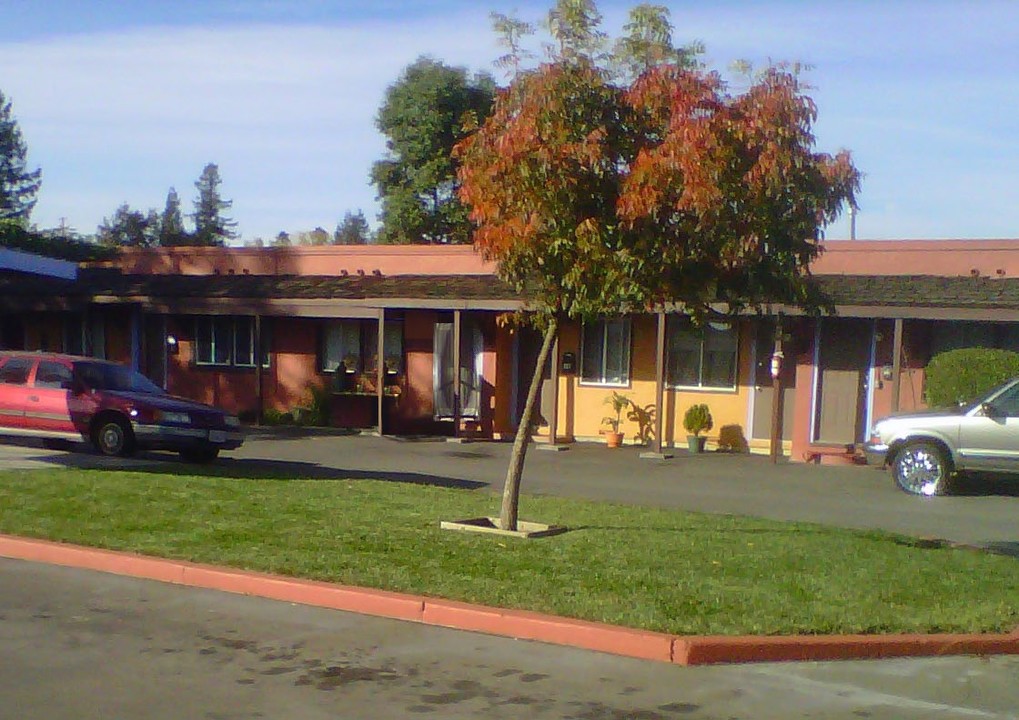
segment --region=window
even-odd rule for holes
[[[583,328],[581,362],[581,383],[598,384],[622,386],[629,383],[630,348],[630,320],[626,318],[617,318],[585,324]]]
[[[393,375],[402,372],[403,350],[403,321],[386,321],[384,325],[384,361],[386,374]],[[366,322],[361,326],[363,371],[369,373],[377,373],[377,359],[378,349],[377,345],[378,331],[377,322]]]
[[[71,389],[73,382],[73,377],[71,369],[63,364],[50,361],[41,361],[37,369],[34,384],[35,387],[43,388],[64,389]]]
[[[335,372],[347,365],[351,371],[360,369],[361,363],[361,343],[360,322],[355,320],[346,320],[327,323],[324,332],[320,369],[325,372]]]
[[[202,317],[197,319],[195,339],[195,364],[243,367],[255,367],[254,317]],[[269,349],[268,334],[263,326],[262,337],[262,367],[269,367]]]
[[[667,381],[670,386],[719,389],[734,389],[736,385],[737,351],[737,331],[729,324],[710,322],[699,328],[693,326],[688,317],[669,316],[667,327]]]
[[[0,369],[0,383],[16,385],[23,385],[27,383],[29,372],[34,362],[32,359],[15,357],[8,360]]]

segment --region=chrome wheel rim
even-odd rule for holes
[[[905,449],[900,455],[896,463],[896,478],[900,485],[909,492],[920,495],[929,496],[936,495],[945,475],[945,468],[939,456],[933,451],[925,447],[918,447]]]

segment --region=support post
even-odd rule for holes
[[[255,418],[256,425],[262,425],[264,418],[263,373],[263,365],[264,361],[262,349],[262,338],[261,315],[257,313],[254,317],[253,339],[255,360],[255,395],[256,399]]]
[[[550,355],[551,411],[549,419],[549,445],[555,446],[557,437],[558,423],[559,387],[559,369],[558,365],[559,351],[559,336],[557,331],[553,344]]]
[[[462,376],[461,361],[461,310],[454,310],[453,337],[453,366],[454,370],[453,385],[453,438],[460,438],[461,411],[461,380]]]
[[[385,308],[379,308],[378,313],[378,319],[376,371],[377,409],[377,426],[378,434],[381,438],[384,432],[383,419],[384,393],[385,368],[384,365],[384,340]]]
[[[673,456],[669,453],[665,453],[662,436],[664,424],[663,418],[664,410],[665,362],[666,328],[666,315],[664,310],[657,312],[655,376],[656,385],[655,400],[654,440],[651,451],[641,453],[639,457],[655,459],[667,459]]]
[[[897,318],[894,320],[893,343],[892,382],[892,389],[891,408],[892,412],[897,412],[900,408],[901,365],[902,346],[903,338],[903,318]]]
[[[770,455],[772,463],[777,463],[781,454],[782,436],[782,421],[783,399],[781,377],[782,364],[784,359],[782,337],[783,331],[782,314],[778,313],[775,319],[775,333],[774,348],[771,363],[772,387],[772,411],[770,439]]]

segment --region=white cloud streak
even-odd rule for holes
[[[139,209],[161,208],[168,188],[175,185],[188,210],[193,185],[206,161],[219,163],[225,197],[234,199],[233,214],[246,238],[334,225],[346,211],[362,207],[371,218],[377,210],[367,172],[385,150],[373,121],[386,88],[415,57],[427,53],[445,62],[488,71],[499,50],[489,29],[488,7],[466,2],[418,3],[413,17],[399,11],[406,3],[390,2],[389,11],[365,17],[336,11],[336,2],[304,0],[297,24],[284,20],[286,5],[270,2],[257,5],[273,22],[250,23],[252,4],[218,5],[219,20],[206,26],[143,27],[0,42],[0,88],[10,98],[30,149],[30,162],[43,168],[43,186],[33,219],[42,226],[57,225],[61,218],[87,233],[124,201]],[[820,150],[851,149],[865,174],[859,232],[874,237],[1019,236],[1019,198],[1013,176],[1019,157],[1019,5],[999,0],[968,4],[939,0],[872,2],[685,2],[670,3],[678,40],[704,39],[710,66],[723,68],[733,59],[805,61],[816,66],[808,75],[821,111],[817,127]],[[608,30],[618,32],[629,4],[602,2]],[[531,3],[521,16],[535,19],[547,5]],[[829,237],[846,237],[849,223],[842,221],[829,231]]]

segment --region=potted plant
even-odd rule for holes
[[[711,430],[713,426],[713,420],[707,405],[702,403],[690,406],[685,413],[683,423],[685,429],[689,433],[687,438],[689,451],[693,453],[703,452],[706,439],[701,433]]]
[[[625,396],[617,392],[613,392],[611,396],[607,397],[603,402],[612,406],[614,416],[608,416],[604,418],[602,422],[610,427],[610,431],[605,433],[607,447],[616,448],[622,446],[623,433],[618,430],[622,421],[622,413],[630,403],[629,399]]]

